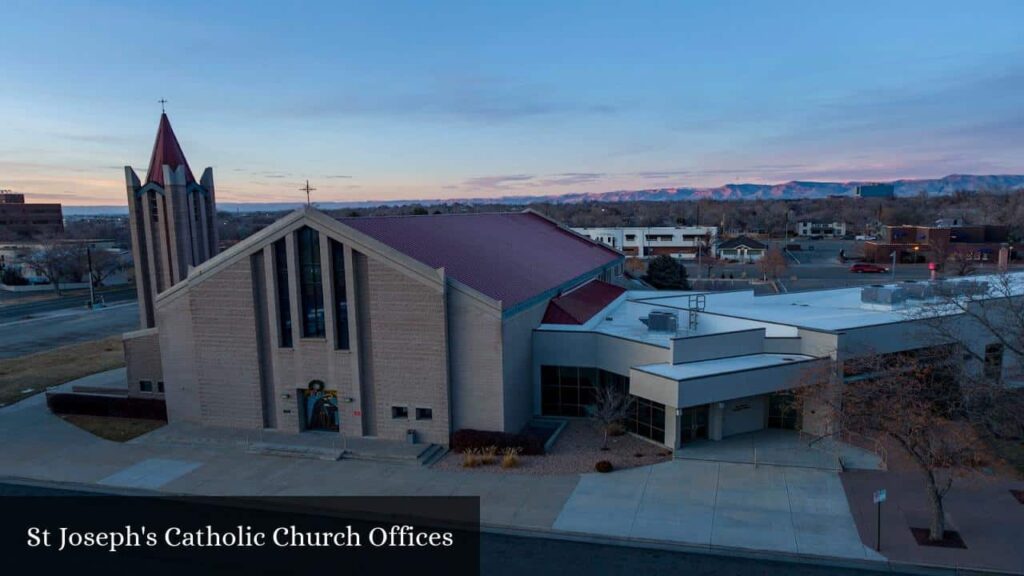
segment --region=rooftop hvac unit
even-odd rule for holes
[[[903,284],[902,288],[907,298],[915,300],[928,300],[934,297],[936,293],[935,289],[931,283],[908,283]]]
[[[878,285],[871,285],[863,288],[861,292],[861,303],[891,306],[902,304],[906,300],[907,296],[905,289],[901,287]]]
[[[641,318],[641,320],[647,327],[650,332],[665,332],[676,333],[678,326],[678,317],[675,312],[663,311],[651,311],[646,318]]]
[[[989,291],[989,286],[988,282],[972,280],[961,280],[957,281],[946,281],[935,283],[935,289],[937,293],[947,297],[969,296],[976,296],[985,294]]]

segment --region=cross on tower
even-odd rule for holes
[[[161,99],[157,101],[161,104],[161,109],[162,113],[165,113],[165,105],[167,102],[167,100],[162,98]]]
[[[317,190],[311,187],[309,182],[307,179],[304,187],[299,189],[301,191],[305,191],[307,198],[307,205],[310,205],[310,192]]]

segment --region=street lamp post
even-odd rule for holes
[[[91,253],[91,248],[89,244],[86,245],[87,255],[88,273],[89,291],[90,299],[89,306],[90,310],[95,308],[94,281]]]

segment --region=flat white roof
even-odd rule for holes
[[[906,307],[889,309],[867,306],[861,300],[862,287],[857,287],[801,292],[775,295],[757,296],[751,291],[710,293],[706,295],[706,313],[762,322],[827,331],[838,331],[875,325],[914,320],[921,317],[922,304],[918,301],[909,301]],[[1024,273],[1012,273],[1007,276],[1011,291],[1017,295],[1024,295]],[[949,283],[964,281],[989,282],[991,288],[1000,281],[997,276],[975,276],[944,280]],[[685,310],[688,306],[687,297],[658,299],[661,305]],[[906,283],[891,283],[886,286],[906,286]],[[933,308],[937,314],[942,312],[937,306]],[[1002,291],[994,296],[1004,295]]]
[[[663,363],[635,366],[634,369],[677,381],[693,379],[744,371],[761,369],[817,359],[812,356],[796,354],[785,354],[763,353],[676,364]]]

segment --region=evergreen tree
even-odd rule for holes
[[[649,261],[645,280],[659,290],[690,290],[686,267],[668,255],[661,255]]]

